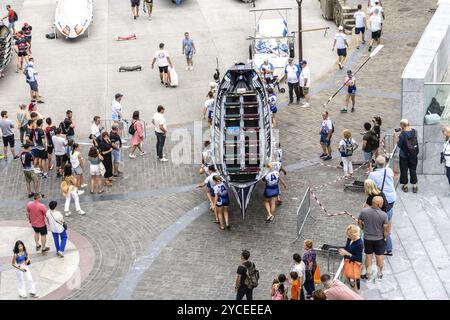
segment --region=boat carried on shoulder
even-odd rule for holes
[[[13,45],[13,36],[11,32],[7,26],[0,22],[0,78],[3,73],[3,71],[8,65],[11,61],[12,57]]]
[[[267,99],[267,94],[264,84],[256,71],[251,65],[242,63],[235,63],[225,74],[219,85],[217,90],[213,115],[213,126],[211,130],[213,161],[220,175],[224,178],[228,185],[234,192],[244,217],[253,190],[257,182],[261,180],[266,174],[265,163],[271,161],[273,140],[271,114]]]

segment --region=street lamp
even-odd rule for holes
[[[303,60],[303,52],[302,38],[302,1],[304,0],[296,0],[296,1],[298,5],[298,47],[299,63],[300,65],[300,61]]]

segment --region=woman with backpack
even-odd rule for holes
[[[371,179],[366,179],[364,183],[364,190],[367,197],[366,201],[363,205],[363,209],[364,208],[372,206],[372,201],[374,197],[379,196],[383,198],[383,204],[381,208],[380,209],[385,212],[387,212],[388,204],[388,202],[385,195],[377,186],[375,182]]]
[[[411,127],[407,119],[402,119],[400,122],[400,126],[401,132],[398,138],[397,146],[400,150],[399,155],[400,177],[400,184],[403,184],[402,189],[404,192],[408,192],[408,170],[409,172],[410,179],[409,181],[413,186],[413,193],[417,193],[418,189],[417,184],[418,180],[416,171],[417,169],[419,148],[416,130]]]
[[[347,129],[342,132],[343,139],[340,140],[339,145],[338,151],[340,152],[344,170],[344,174],[346,177],[353,178],[353,169],[352,158],[353,152],[359,147],[355,141],[352,137],[352,133]]]
[[[132,145],[131,151],[129,155],[129,157],[133,159],[137,157],[135,155],[134,153],[137,147],[137,149],[139,149],[141,156],[145,155],[147,153],[146,152],[142,150],[142,144],[144,140],[144,128],[142,123],[139,119],[139,111],[133,111],[132,123],[129,128],[129,134],[132,135],[131,143]]]
[[[73,176],[72,171],[72,167],[69,163],[64,168],[64,176],[63,180],[60,185],[62,193],[66,199],[65,203],[64,212],[65,216],[67,217],[71,216],[70,207],[71,198],[73,198],[75,203],[75,207],[78,214],[85,215],[85,213],[80,207],[78,191],[77,184],[77,179]]]

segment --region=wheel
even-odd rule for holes
[[[253,60],[253,48],[251,43],[249,46],[249,59],[252,60]]]
[[[280,88],[279,91],[280,93],[284,94],[286,92],[285,88]]]

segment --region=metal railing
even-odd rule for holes
[[[302,231],[305,225],[307,219],[310,215],[311,210],[310,191],[310,187],[308,187],[304,194],[304,195],[296,213],[297,217],[297,221],[296,236],[295,242],[300,238],[301,234]]]
[[[113,124],[119,124],[119,122],[122,122],[123,126],[122,138],[130,140],[132,136],[131,136],[128,131],[130,124],[131,126],[132,120],[130,119],[123,119],[119,120],[107,119],[100,119],[102,128],[103,126],[103,131],[110,132]],[[144,137],[147,137],[147,123],[143,120],[139,120],[143,125],[144,133]]]

